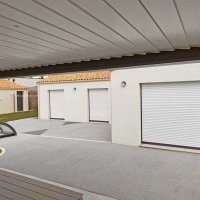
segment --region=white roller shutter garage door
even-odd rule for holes
[[[93,121],[109,121],[109,102],[108,93],[108,89],[90,89],[89,92],[89,106],[90,120]]]
[[[64,90],[51,90],[50,92],[49,90],[50,102],[50,118],[55,119],[64,119]]]
[[[200,82],[180,82],[178,83],[161,83],[143,84],[141,85],[142,109],[142,142],[145,143],[160,144],[193,148],[200,148]]]

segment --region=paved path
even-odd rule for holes
[[[0,140],[0,146],[7,148],[6,154],[0,157],[0,167],[9,169],[52,181],[77,188],[117,199],[126,200],[175,200],[179,199],[184,200],[200,200],[200,154],[185,153],[143,148],[136,148],[127,146],[103,143],[79,141],[59,139],[48,138],[37,136],[23,134],[23,135],[10,138],[5,138]]]
[[[62,120],[42,120],[30,118],[28,119],[18,120],[10,122],[8,123],[10,124],[18,131],[16,132],[22,133],[48,136],[57,137],[71,138],[87,140],[106,141],[111,141],[111,128],[110,124],[106,123],[95,122],[85,123],[69,123],[69,124]]]

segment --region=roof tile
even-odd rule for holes
[[[110,80],[110,71],[100,71],[98,72],[89,72],[68,74],[54,75],[48,77],[44,79],[39,81],[38,83],[40,84],[57,83],[74,82],[92,81],[97,81]]]
[[[10,82],[12,81],[4,80],[0,80],[0,90],[26,90],[27,88],[27,87],[20,85],[16,83]]]

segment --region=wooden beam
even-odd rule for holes
[[[145,55],[125,56],[120,58],[116,58],[96,60],[78,62],[61,64],[52,65],[39,67],[19,69],[12,70],[0,71],[0,78],[17,77],[22,76],[26,76],[46,74],[60,73],[73,72],[92,70],[111,69],[115,68],[132,67],[136,68],[143,67],[148,67],[154,64],[172,63],[176,62],[195,61],[200,60],[200,47],[196,47],[188,50],[184,49],[172,51],[167,51],[159,53],[149,53]]]

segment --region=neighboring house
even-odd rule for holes
[[[20,84],[26,86],[28,89],[28,94],[29,106],[29,110],[34,110],[38,109],[38,101],[37,86],[37,82],[43,78],[43,76],[39,76],[37,77],[22,77],[18,78],[18,77],[16,78],[10,79],[14,82],[18,84]]]
[[[12,82],[7,80],[0,80],[0,114],[7,113],[17,112],[20,111],[27,111],[28,109],[28,91],[26,87]]]
[[[53,118],[60,119],[64,119],[67,121],[77,122],[100,121],[106,121],[111,122],[111,116],[110,93],[110,71],[100,71],[98,72],[79,73],[71,74],[67,74],[50,76],[40,81],[38,86],[39,104],[39,119],[48,119]]]

